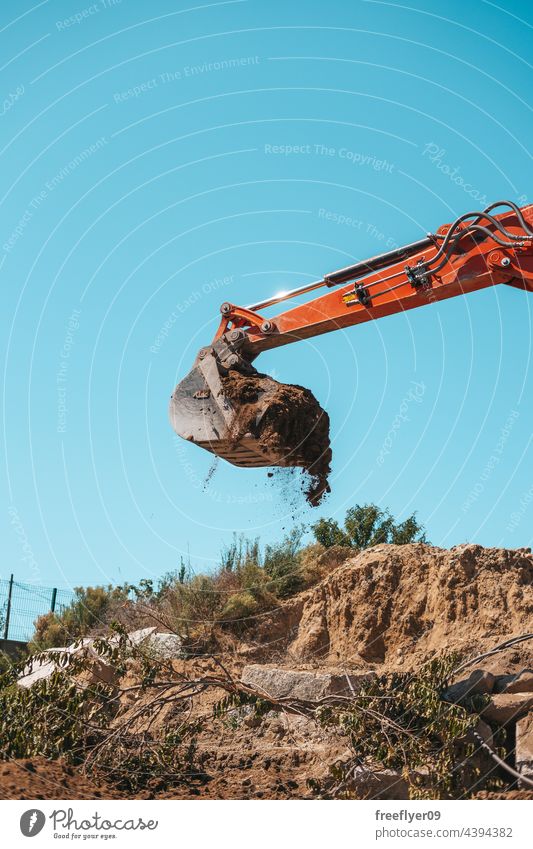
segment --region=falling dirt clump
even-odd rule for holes
[[[236,442],[249,432],[256,438],[265,454],[274,454],[281,459],[274,461],[273,465],[302,467],[307,473],[308,478],[305,487],[306,498],[312,506],[317,506],[325,494],[330,491],[328,480],[332,455],[329,436],[329,416],[321,407],[311,391],[297,385],[283,384],[264,374],[244,375],[232,369],[222,380],[224,391],[238,414],[233,438]]]

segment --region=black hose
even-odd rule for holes
[[[500,200],[495,202],[485,209],[484,212],[489,212],[498,207],[499,206],[506,206],[513,210],[517,217],[521,225],[528,235],[533,236],[533,230],[530,229],[522,214],[521,209],[514,202],[506,200]]]
[[[478,233],[492,239],[499,245],[506,248],[514,248],[522,245],[524,241],[533,238],[533,232],[528,226],[518,206],[510,201],[501,200],[489,205],[485,210],[466,213],[455,220],[448,231],[444,236],[436,234],[430,238],[437,239],[443,239],[442,243],[435,255],[420,265],[420,274],[426,273],[435,274],[445,266],[459,241],[464,237]],[[489,212],[500,206],[506,206],[514,211],[527,236],[511,233]],[[404,271],[398,271],[393,274],[367,284],[365,288],[369,289],[402,275]],[[483,219],[487,220],[502,234],[513,241],[505,242],[493,231],[479,223]],[[383,290],[372,297],[378,297],[400,287],[403,283]],[[462,230],[457,231],[458,225],[470,218],[474,219],[468,227]],[[433,264],[441,259],[437,267]],[[363,279],[360,285],[365,285]]]
[[[464,234],[472,234],[476,232],[481,232],[503,247],[510,248],[514,248],[523,244],[523,242],[519,243],[508,243],[503,241],[490,230],[482,225],[472,225],[467,231],[460,231],[456,236],[452,247],[438,266],[432,267],[435,257],[432,258],[428,263],[424,263],[430,273],[436,273],[442,269],[446,264],[456,244]]]

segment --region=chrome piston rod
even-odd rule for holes
[[[292,298],[311,292],[323,287],[332,287],[366,275],[389,265],[402,259],[406,259],[420,251],[435,245],[435,237],[429,233],[425,238],[396,249],[389,251],[326,275],[323,279],[274,296],[254,304],[247,306],[248,310],[257,311]]]

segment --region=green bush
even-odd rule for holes
[[[225,571],[234,572],[238,571],[248,564],[260,564],[260,556],[259,538],[248,539],[242,534],[238,535],[234,533],[230,544],[223,547],[220,556],[220,568]]]
[[[104,697],[105,687],[99,685],[90,689],[77,687],[75,680],[58,668],[49,679],[38,681],[31,688],[20,687],[15,682],[15,668],[11,668],[0,677],[0,759],[25,758],[39,755],[53,759],[63,756],[73,763],[80,762],[97,729],[103,728],[106,723],[104,712]]]
[[[382,510],[374,504],[356,505],[347,511],[344,522],[344,529],[340,527],[337,521],[332,519],[321,519],[311,527],[316,541],[322,544],[326,549],[336,545],[347,546],[359,550],[383,543],[398,544],[405,544],[413,542],[427,542],[424,529],[413,514],[401,523],[396,523],[388,510]]]
[[[130,587],[109,587],[96,586],[98,587],[76,588],[74,601],[59,613],[50,612],[38,618],[35,623],[35,631],[30,644],[30,651],[41,651],[47,648],[66,646],[96,627],[107,624],[107,619],[113,608],[127,600]]]
[[[347,511],[343,527],[334,519],[321,519],[311,527],[316,542],[302,546],[305,526],[297,526],[280,542],[266,545],[262,552],[257,538],[250,539],[234,533],[230,544],[222,549],[218,568],[211,574],[194,574],[190,564],[182,560],[178,569],[166,573],[158,580],[143,578],[137,586],[76,588],[76,599],[59,614],[47,613],[36,621],[34,638],[29,646],[31,651],[67,645],[75,640],[117,620],[126,626],[137,628],[155,624],[201,641],[212,633],[213,625],[220,621],[227,624],[232,620],[241,620],[268,609],[319,581],[343,560],[333,557],[329,562],[323,556],[328,549],[360,549],[380,543],[404,544],[414,540],[425,541],[424,531],[414,514],[401,523],[395,522],[389,512],[371,504],[355,506]]]
[[[200,728],[200,722],[176,721],[159,736],[146,731],[136,733],[129,727],[127,715],[122,716],[118,695],[128,690],[128,685],[123,685],[122,676],[134,663],[139,681],[139,692],[155,686],[156,678],[169,677],[163,662],[143,655],[141,650],[129,645],[125,634],[118,631],[113,642],[102,638],[95,642],[94,649],[115,667],[116,677],[113,684],[87,683],[87,672],[92,677],[93,659],[80,656],[68,659],[68,666],[61,667],[62,657],[57,656],[58,667],[50,678],[36,682],[29,688],[19,687],[15,681],[22,666],[14,666],[0,674],[0,760],[41,756],[52,760],[61,757],[73,764],[82,764],[86,771],[92,772],[125,792],[135,792],[156,782],[159,788],[198,779],[200,771],[194,767],[195,736]],[[140,707],[137,720],[152,723],[167,702],[153,698]],[[178,689],[175,702],[179,708],[180,698]]]
[[[300,547],[304,529],[296,526],[284,539],[281,543],[266,546],[263,567],[266,573],[272,580],[268,586],[271,592],[281,598],[286,598],[304,589],[305,584],[301,571],[299,557]]]
[[[244,620],[258,612],[260,606],[257,600],[249,590],[244,592],[236,593],[230,596],[227,601],[221,612],[221,618],[225,620],[236,621]]]
[[[499,790],[503,783],[490,768],[481,781],[479,767],[471,757],[478,748],[472,734],[479,721],[478,713],[467,711],[464,707],[443,701],[442,692],[453,669],[457,666],[458,656],[452,654],[431,660],[414,673],[398,673],[380,676],[367,684],[344,706],[335,706],[320,710],[320,721],[325,728],[336,728],[347,734],[353,758],[339,768],[333,765],[330,787],[315,788],[326,795],[333,785],[337,796],[350,797],[350,773],[356,765],[365,765],[372,769],[391,769],[401,774],[408,781],[410,798],[460,798],[480,789]]]

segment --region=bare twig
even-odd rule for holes
[[[533,789],[533,781],[520,773],[508,765],[504,760],[500,758],[492,748],[481,736],[478,732],[474,731],[474,735],[479,742],[480,747],[484,749],[489,755],[498,765],[512,776]]]
[[[523,635],[510,639],[488,651],[464,662],[453,670],[450,674],[450,677],[457,675],[461,671],[470,666],[484,659],[507,649],[519,643],[533,639],[533,633],[528,633]]]

